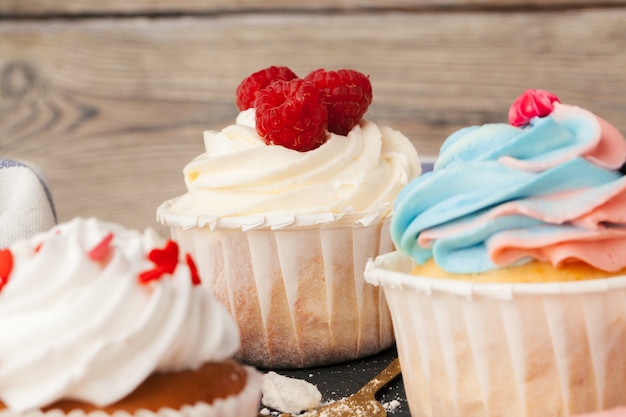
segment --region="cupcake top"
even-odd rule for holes
[[[178,246],[172,241],[164,241],[150,228],[143,233],[94,219],[78,218],[0,250],[0,334],[5,335],[0,343],[0,400],[11,410],[19,412],[36,409],[62,399],[81,400],[101,407],[115,402],[131,392],[152,373],[194,369],[208,361],[218,361],[231,357],[239,347],[239,335],[234,321],[201,283],[192,258],[179,255]]]
[[[552,93],[530,89],[520,96],[511,107],[508,124],[499,123],[468,127],[455,132],[445,140],[433,170],[414,180],[402,190],[396,201],[391,227],[392,238],[397,247],[421,264],[432,258],[444,270],[455,273],[477,273],[536,260],[550,262],[556,266],[580,261],[603,271],[612,272],[626,268],[626,182],[622,167],[626,159],[626,141],[616,128],[601,118],[582,108],[564,104]]]
[[[315,70],[302,80],[283,67],[271,67],[247,77],[237,89],[237,101],[240,111],[235,123],[219,131],[205,131],[204,136],[205,152],[197,157],[183,169],[187,193],[159,209],[159,218],[169,223],[184,222],[183,216],[190,215],[195,226],[200,215],[203,223],[229,227],[229,219],[235,218],[232,228],[279,227],[295,224],[307,225],[341,220],[366,223],[389,215],[397,192],[421,171],[417,152],[409,140],[399,132],[388,127],[381,127],[362,118],[371,101],[371,86],[367,77],[354,70],[325,71]]]

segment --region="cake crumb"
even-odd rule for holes
[[[284,413],[297,414],[303,411],[314,409],[319,406],[322,396],[316,386],[304,380],[283,376],[271,370],[263,376],[262,391],[262,397],[261,401],[263,405],[270,408]]]
[[[388,413],[393,413],[397,408],[401,406],[401,402],[395,399],[388,402],[383,403],[383,406]]]

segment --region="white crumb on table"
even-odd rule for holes
[[[401,404],[400,401],[394,399],[388,402],[384,402],[383,405],[383,406],[388,413],[390,412],[394,412]]]
[[[287,413],[296,414],[306,410],[311,410],[319,406],[322,397],[320,392],[316,386],[304,380],[284,376],[272,371],[270,371],[263,376],[262,389],[262,404],[266,407],[282,412]]]

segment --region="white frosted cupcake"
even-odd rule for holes
[[[257,108],[243,109],[234,124],[219,131],[208,131],[204,133],[205,151],[183,169],[188,193],[160,205],[157,219],[170,227],[173,238],[196,258],[207,284],[235,318],[241,331],[242,345],[236,357],[248,363],[271,368],[305,367],[349,360],[376,353],[392,345],[393,333],[387,307],[379,289],[364,283],[363,272],[367,259],[393,249],[388,230],[392,204],[399,189],[421,172],[417,153],[408,139],[395,130],[358,118],[346,135],[327,132],[325,120],[321,125],[322,136],[304,151],[289,148],[303,143],[278,145],[260,134],[257,126],[270,111]],[[296,80],[288,88],[314,87],[312,83]],[[325,109],[316,117],[326,120]]]
[[[626,405],[626,197],[626,181],[623,165],[626,160],[626,140],[612,125],[582,108],[559,103],[555,95],[539,90],[529,90],[517,99],[510,113],[511,124],[498,123],[466,128],[454,133],[444,143],[433,171],[423,175],[404,188],[396,201],[391,228],[392,238],[399,250],[368,263],[365,280],[382,286],[391,311],[407,398],[413,416],[458,417],[483,416],[568,416]]]
[[[89,414],[127,416],[257,416],[261,392],[261,376],[257,371],[231,359],[239,346],[238,330],[232,319],[201,281],[191,256],[181,254],[173,241],[166,242],[150,229],[143,233],[93,219],[76,218],[0,251],[0,331],[3,336],[0,340],[0,417],[80,415]]]

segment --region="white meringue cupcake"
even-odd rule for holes
[[[261,394],[261,376],[257,371],[232,359],[240,344],[238,329],[230,316],[202,283],[191,255],[179,253],[178,245],[172,241],[166,242],[150,229],[143,233],[94,219],[77,218],[26,240],[18,241],[0,252],[0,331],[4,336],[0,340],[0,416],[86,415],[201,416],[256,416]]]

